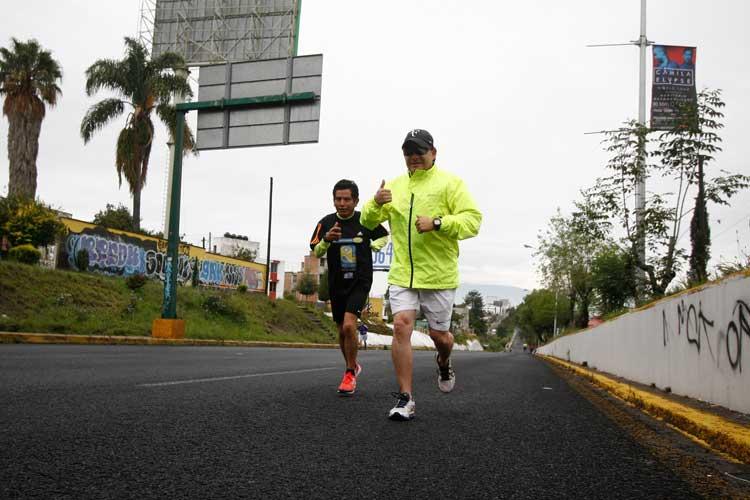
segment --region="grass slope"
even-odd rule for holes
[[[136,291],[128,289],[123,278],[95,274],[46,269],[12,262],[0,261],[0,331],[51,333],[150,336],[152,321],[161,315],[163,284],[149,279],[144,287]],[[336,343],[335,325],[330,319],[318,311],[303,308],[288,300],[272,301],[262,294],[188,287],[179,287],[177,309],[179,317],[186,320],[186,338]]]

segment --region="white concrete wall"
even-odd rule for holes
[[[744,413],[750,413],[750,274],[728,278],[722,282],[665,299],[648,307],[625,315],[582,332],[559,338],[538,349],[539,353],[578,363],[587,362],[590,367],[645,384],[653,384],[662,389],[670,387],[673,393],[702,400]]]

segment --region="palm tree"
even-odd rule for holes
[[[116,148],[115,161],[120,187],[124,176],[129,185],[133,200],[133,219],[136,230],[140,228],[140,201],[141,191],[146,181],[150,154],[154,136],[153,111],[164,122],[174,140],[176,121],[175,107],[169,103],[172,95],[193,96],[185,73],[177,71],[186,68],[184,59],[179,54],[167,52],[150,61],[147,49],[139,41],[125,37],[126,54],[122,60],[101,59],[93,63],[86,71],[86,92],[89,97],[103,88],[114,92],[120,96],[105,99],[91,106],[81,122],[80,131],[84,143],[88,143],[95,132],[123,113],[127,106],[131,110],[119,135]],[[183,155],[195,149],[192,133],[186,125],[183,140]]]
[[[37,158],[41,126],[46,110],[45,103],[51,107],[55,105],[62,91],[56,83],[62,79],[62,73],[59,63],[52,58],[50,51],[43,50],[35,39],[23,42],[11,37],[11,48],[0,48],[0,95],[4,96],[3,114],[8,117],[9,196],[16,196],[34,199],[36,195],[37,181]]]

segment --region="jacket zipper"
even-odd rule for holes
[[[410,205],[408,229],[408,239],[409,255],[411,271],[409,288],[413,288],[414,268],[412,250],[412,238],[411,240],[412,232],[412,215],[413,207],[414,195],[415,194],[411,193]]]

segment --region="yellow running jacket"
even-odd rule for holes
[[[361,213],[360,223],[371,230],[383,222],[388,221],[393,245],[393,260],[387,282],[401,287],[423,289],[453,289],[459,286],[458,265],[458,241],[476,236],[480,227],[482,216],[463,181],[456,176],[434,166],[427,170],[417,170],[411,174],[407,173],[385,184],[385,188],[392,191],[392,202],[378,206],[373,197],[366,202]],[[418,233],[415,224],[417,216],[442,217],[441,230]]]

